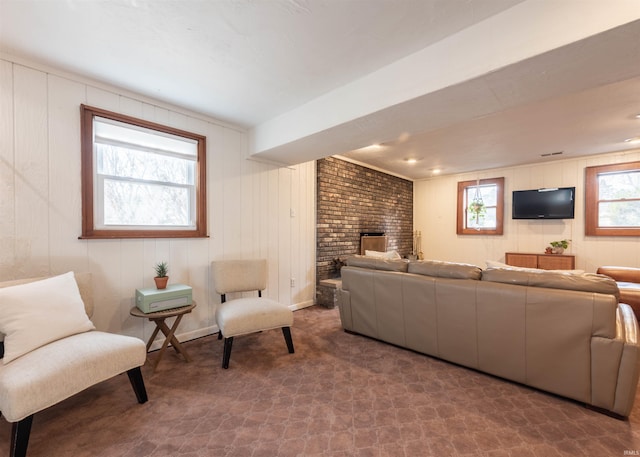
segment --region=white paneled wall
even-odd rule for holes
[[[640,237],[586,237],[584,233],[584,181],[585,167],[613,163],[640,161],[640,150],[623,153],[615,153],[509,168],[495,169],[414,182],[414,229],[422,231],[422,245],[425,258],[473,263],[484,267],[486,260],[504,261],[504,252],[525,252],[542,253],[552,240],[571,239],[572,243],[566,253],[576,255],[576,268],[594,272],[600,265],[640,266]],[[505,197],[504,236],[456,235],[456,212],[457,182],[462,181],[497,177],[505,177]],[[512,220],[511,215],[512,191],[550,187],[567,187],[576,186],[575,218],[571,220]]]
[[[211,288],[208,266],[213,259],[265,257],[269,263],[269,283],[265,295],[296,308],[312,305],[315,291],[315,162],[284,168],[246,159],[247,135],[244,130],[176,107],[172,107],[104,85],[5,59],[0,61],[0,280],[57,274],[72,270],[93,272],[95,308],[93,320],[98,329],[138,336],[146,340],[153,330],[153,323],[129,315],[136,287],[153,287],[153,264],[164,259],[170,264],[170,282],[191,284],[198,307],[184,318],[179,331],[182,340],[217,331],[213,312],[220,299]],[[207,136],[208,210],[209,239],[80,240],[81,224],[80,137],[80,107],[83,103],[201,134]]]

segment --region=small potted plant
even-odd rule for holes
[[[552,253],[557,254],[561,254],[563,253],[565,249],[567,249],[571,241],[572,240],[568,240],[565,239],[558,241],[552,241],[550,244],[552,252]]]
[[[169,279],[167,275],[168,271],[168,267],[167,263],[163,261],[156,264],[154,268],[156,275],[154,279],[157,289],[165,289],[167,285],[168,279]]]

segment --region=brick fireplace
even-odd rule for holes
[[[317,285],[321,281],[339,276],[338,260],[360,252],[360,239],[362,233],[384,233],[387,238],[387,250],[397,250],[403,257],[411,253],[413,242],[413,182],[336,158],[330,157],[317,161],[317,234],[316,271]],[[323,292],[318,288],[318,302],[325,301],[320,296]]]

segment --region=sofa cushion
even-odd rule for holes
[[[435,277],[458,279],[469,279],[480,280],[482,273],[481,267],[469,264],[450,262],[431,260],[424,260],[422,261],[413,261],[409,263],[408,272],[411,273]]]
[[[99,382],[106,380],[118,373],[122,373],[144,364],[146,359],[145,343],[139,338],[96,331],[90,331],[57,340],[18,358],[9,364],[0,366],[0,409],[4,418],[10,422],[15,422],[61,401]]]
[[[402,272],[407,272],[408,265],[408,261],[401,259],[397,260],[376,258],[358,255],[355,255],[347,259],[347,266],[351,266],[378,270]]]
[[[482,272],[482,280],[487,281],[519,285],[591,292],[613,295],[618,299],[620,295],[619,290],[615,281],[604,275],[589,273],[585,273],[580,275],[563,272],[560,270],[553,271],[543,270],[521,271],[509,268],[488,268]]]
[[[16,286],[0,288],[0,332],[5,333],[3,363],[5,364],[37,348],[62,338],[95,329],[93,323],[88,319],[73,272]]]
[[[486,262],[487,268],[506,268],[514,270],[523,271],[531,271],[535,272],[541,270],[536,268],[522,267],[518,267],[510,265],[496,261],[487,260]],[[586,272],[583,270],[573,269],[575,270],[545,270],[548,271],[553,271],[562,273],[579,274],[583,274]]]

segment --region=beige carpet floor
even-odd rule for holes
[[[293,335],[296,353],[289,354],[279,329],[235,339],[229,370],[220,369],[222,342],[211,336],[184,344],[194,361],[186,364],[174,351],[167,352],[154,374],[151,367],[157,353],[150,353],[143,371],[149,397],[148,403],[139,406],[124,374],[85,391],[35,416],[28,453],[29,457],[142,456],[488,456],[498,457],[607,456],[640,455],[640,400],[628,421],[621,421],[583,407],[578,403],[343,331],[340,326],[338,311],[315,306],[295,312]],[[0,455],[8,455],[10,424],[0,420]]]

